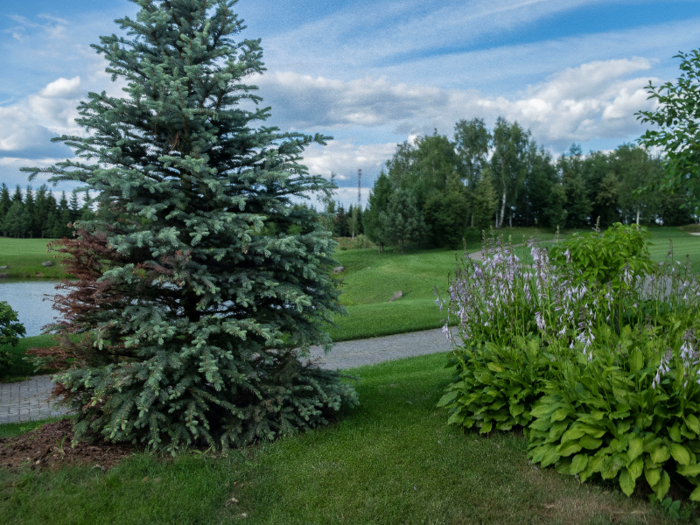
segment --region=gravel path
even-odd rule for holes
[[[311,352],[313,358],[318,358],[320,366],[327,369],[341,369],[358,367],[408,357],[448,351],[452,348],[440,329],[431,330],[383,337],[336,343],[332,351],[326,355],[321,347],[312,347]],[[56,410],[50,406],[47,400],[53,386],[49,375],[33,377],[25,381],[14,383],[0,384],[0,424],[30,421],[63,415],[65,411]]]

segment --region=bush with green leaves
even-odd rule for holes
[[[660,500],[667,494],[672,479],[680,486],[687,488],[692,500],[700,500],[700,464],[696,455],[700,453],[700,386],[697,381],[700,369],[693,328],[682,330],[689,325],[677,321],[670,325],[664,323],[664,332],[660,334],[657,326],[625,326],[619,335],[604,327],[596,332],[600,340],[590,363],[584,354],[577,352],[572,360],[557,359],[557,369],[545,383],[542,396],[532,411],[533,421],[530,425],[529,455],[532,461],[544,467],[554,464],[560,473],[576,475],[584,482],[596,474],[607,480],[616,480],[625,494],[631,495],[640,479],[645,480]]]
[[[459,379],[448,387],[438,405],[452,410],[447,424],[461,425],[466,428],[477,427],[481,433],[487,433],[494,429],[505,431],[517,426],[526,428],[532,418],[530,411],[541,390],[543,379],[549,375],[549,368],[553,365],[550,357],[540,350],[540,340],[536,336],[529,339],[516,337],[512,346],[502,346],[489,342],[479,346],[470,346],[455,355],[453,365],[459,368]]]
[[[626,271],[636,279],[648,273],[653,268],[646,242],[650,235],[646,228],[635,225],[626,225],[616,223],[601,233],[597,231],[582,235],[575,233],[553,246],[550,251],[550,258],[554,264],[563,267],[567,266],[574,270],[576,282],[603,285],[610,283],[614,290],[620,290]]]
[[[21,337],[23,337],[26,333],[24,325],[18,321],[17,313],[13,310],[7,302],[0,301],[0,374],[5,373],[12,365],[13,355],[10,349],[17,346]]]
[[[625,263],[605,279],[589,284],[572,265],[552,265],[544,249],[532,244],[534,265],[523,265],[508,246],[486,247],[483,266],[470,262],[462,266],[451,283],[449,300],[440,304],[448,309],[448,320],[458,318],[461,344],[455,343],[454,353],[459,375],[438,404],[450,409],[450,423],[487,432],[493,429],[507,430],[519,424],[528,436],[530,459],[544,467],[555,466],[559,472],[578,476],[582,482],[595,477],[618,482],[625,494],[631,495],[638,483],[647,484],[659,499],[665,496],[672,480],[694,500],[700,500],[700,404],[700,351],[696,334],[700,334],[700,284],[690,268],[669,257],[659,265]],[[589,244],[607,244],[609,240],[600,235]],[[646,251],[636,250],[631,259]]]

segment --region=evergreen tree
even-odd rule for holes
[[[12,197],[12,203],[18,203],[22,204],[23,202],[23,198],[20,186],[18,184]]]
[[[24,236],[31,238],[35,237],[35,229],[39,226],[36,224],[34,219],[36,210],[34,194],[31,186],[27,186],[25,194],[24,211],[26,216],[27,226]]]
[[[2,223],[2,230],[5,236],[8,236],[18,238],[25,237],[31,224],[30,218],[23,205],[21,202],[15,201],[11,206]]]
[[[6,184],[2,183],[0,187],[0,225],[2,225],[4,219],[11,206],[12,202],[10,197],[9,190]]]
[[[35,205],[33,217],[33,221],[35,228],[35,233],[37,237],[44,238],[47,236],[47,224],[49,215],[52,210],[49,209],[48,188],[43,183],[36,192]]]
[[[549,200],[549,205],[545,213],[546,224],[547,224],[552,228],[565,228],[567,216],[566,205],[566,190],[562,183],[557,183],[551,186],[551,194]]]
[[[382,213],[386,213],[388,205],[389,199],[393,191],[393,186],[389,178],[386,173],[382,171],[375,182],[368,199],[368,206],[364,213],[363,221],[366,235],[377,245],[378,252],[381,253],[386,242],[383,237],[384,229],[384,225],[382,221]]]
[[[71,223],[75,221],[80,217],[81,213],[81,208],[78,196],[78,193],[76,189],[74,189],[71,194],[71,197],[68,204],[70,220]]]
[[[418,240],[426,233],[426,227],[422,216],[412,195],[407,190],[397,189],[390,197],[388,202],[387,211],[382,213],[380,219],[382,221],[384,230],[382,236],[388,242],[399,245],[402,254],[404,254],[407,243]]]
[[[473,223],[474,227],[483,230],[494,224],[493,219],[497,209],[498,199],[497,195],[493,187],[490,168],[486,167],[482,172],[482,176],[476,186],[472,199],[473,205]]]
[[[233,41],[243,25],[232,10],[235,0],[139,0],[138,18],[117,20],[129,37],[105,36],[95,48],[109,60],[109,73],[128,82],[122,99],[93,93],[80,106],[78,123],[91,131],[88,137],[60,137],[82,157],[98,160],[90,163],[67,160],[51,168],[52,181],[78,181],[95,192],[102,211],[101,219],[78,223],[78,238],[61,240],[62,251],[68,254],[68,271],[80,281],[63,283],[68,292],[56,304],[68,317],[57,329],[63,345],[74,345],[85,366],[58,376],[66,403],[77,409],[76,440],[91,429],[112,441],[138,441],[171,451],[198,441],[220,449],[323,424],[345,403],[356,404],[356,393],[336,372],[323,370],[304,358],[310,345],[331,343],[324,326],[342,311],[331,271],[336,262],[329,257],[335,245],[314,210],[291,203],[311,192],[330,192],[334,188],[321,176],[310,176],[300,161],[303,148],[315,141],[322,144],[327,137],[285,133],[269,127],[250,127],[268,117],[267,109],[249,109],[240,102],[261,101],[241,79],[263,71],[259,40]]]

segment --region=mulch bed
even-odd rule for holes
[[[112,467],[128,456],[137,451],[135,446],[128,444],[114,444],[100,440],[79,442],[73,449],[72,445],[73,433],[71,420],[63,420],[53,423],[46,424],[41,427],[14,438],[0,439],[0,468],[5,468],[16,471],[23,466],[33,469],[56,468],[64,465],[73,464],[95,465],[103,469]]]

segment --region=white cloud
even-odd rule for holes
[[[329,178],[331,173],[336,174],[336,180],[341,183],[348,181],[356,182],[358,168],[373,179],[383,166],[383,164],[394,154],[396,143],[358,145],[349,140],[330,141],[326,146],[311,146],[304,153],[304,164],[308,167],[311,174],[319,174]],[[370,181],[366,178],[365,183]]]
[[[38,93],[39,96],[49,98],[67,98],[74,97],[80,93],[79,90],[81,82],[79,76],[70,79],[60,78],[50,83]]]
[[[423,134],[436,128],[442,133],[451,134],[455,122],[460,119],[483,118],[492,123],[499,115],[531,129],[538,143],[564,145],[573,141],[581,142],[603,138],[627,137],[632,134],[641,134],[642,129],[634,115],[637,111],[653,108],[645,90],[649,77],[634,75],[652,68],[649,59],[634,57],[629,59],[594,61],[563,70],[511,97],[493,97],[471,90],[446,89],[425,85],[392,84],[387,78],[364,78],[348,82],[287,72],[271,75],[261,81],[261,90],[267,101],[272,103],[274,120],[283,122],[282,126],[308,130],[343,128],[393,127],[398,134],[413,136],[418,132]],[[334,154],[342,156],[343,150],[339,148]]]

